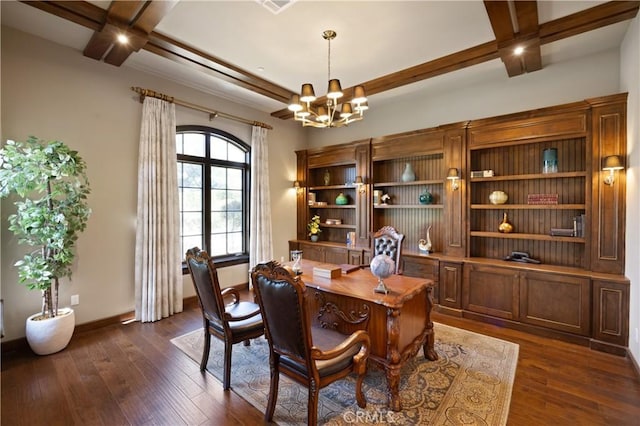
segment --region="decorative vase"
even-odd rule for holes
[[[546,174],[549,173],[554,173],[558,172],[557,149],[555,148],[550,148],[543,150],[543,164],[542,173]]]
[[[336,197],[335,201],[336,205],[346,205],[348,202],[348,198],[342,193],[341,193]]]
[[[513,230],[513,225],[511,225],[508,221],[507,214],[506,211],[503,215],[503,220],[499,226],[498,228],[499,232],[504,233],[511,233]]]
[[[327,169],[324,174],[324,185],[327,186],[330,184],[330,173],[328,169]]]
[[[496,205],[500,204],[504,204],[508,199],[508,195],[505,192],[501,191],[494,191],[489,195],[489,199],[491,203],[492,204]]]
[[[313,242],[317,242],[319,238],[320,237],[316,234],[312,234],[314,235],[311,235],[310,240]]]
[[[433,201],[433,196],[429,191],[425,190],[424,192],[419,195],[419,203],[424,205],[429,204],[431,204]]]
[[[410,182],[415,181],[416,177],[414,172],[410,163],[406,163],[405,169],[403,173],[401,178],[403,182]]]
[[[26,321],[26,337],[30,347],[38,355],[46,355],[55,353],[60,351],[66,347],[70,341],[75,327],[75,315],[73,310],[69,308],[58,309],[58,314],[55,318],[40,319],[36,319],[42,315],[41,312],[30,316]]]

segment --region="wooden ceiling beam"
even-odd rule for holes
[[[179,63],[185,64],[239,86],[287,104],[293,92],[241,69],[220,59],[150,30],[150,26],[155,27],[154,20],[149,17],[149,22],[140,23],[140,33],[148,32],[148,41],[141,48]],[[633,18],[637,15],[640,1],[612,1],[559,19],[538,25],[538,32],[530,31],[539,18],[526,10],[532,6],[520,6],[525,9],[517,19],[519,30],[517,34],[510,22],[514,40],[520,43],[527,43],[533,47],[539,46]],[[498,46],[497,36],[496,41],[490,42],[369,81],[362,84],[367,94],[372,95],[501,57],[500,48],[506,48],[505,44]],[[22,1],[32,6],[95,31],[100,31],[107,21],[107,11],[90,3],[82,1]],[[504,6],[496,6],[503,9],[499,12],[490,12],[498,16],[498,32],[501,36],[508,35],[507,19],[501,17],[504,12]],[[527,68],[533,67],[538,56],[525,53],[524,58]],[[289,110],[285,109],[270,115],[285,119],[292,116]],[[344,90],[348,94],[354,89],[352,87]],[[151,3],[162,3],[160,0]],[[161,13],[164,17],[167,12]],[[524,28],[528,34],[524,34]]]
[[[540,44],[538,36],[538,17],[536,1],[505,1],[485,0],[484,3],[496,40],[500,57],[505,66],[509,78],[528,72],[536,71],[542,68]],[[520,54],[513,53],[516,47],[521,47],[525,50]],[[513,8],[516,22],[513,22],[510,4]]]

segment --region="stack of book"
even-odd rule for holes
[[[336,265],[330,264],[321,264],[313,268],[313,275],[316,277],[333,279],[331,278],[337,278],[342,275],[342,271],[341,267]]]

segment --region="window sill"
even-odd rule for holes
[[[216,268],[218,269],[235,265],[249,263],[249,254],[237,254],[239,255],[234,255],[215,257],[213,259],[215,263]],[[182,261],[182,271],[183,275],[188,275],[189,271],[186,262]]]

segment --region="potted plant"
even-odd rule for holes
[[[91,211],[87,203],[87,196],[90,192],[85,163],[79,155],[60,141],[44,141],[32,136],[25,142],[8,141],[0,151],[0,198],[15,194],[21,198],[15,202],[17,212],[9,216],[9,228],[18,238],[18,242],[26,244],[35,248],[15,264],[19,270],[19,281],[32,290],[40,290],[43,296],[42,311],[27,318],[26,337],[35,353],[42,355],[56,352],[65,348],[69,342],[75,326],[75,317],[72,309],[59,309],[58,302],[60,279],[72,276],[71,268],[75,255],[75,244],[80,232],[85,229]]]
[[[309,235],[311,239],[311,241],[315,242],[318,241],[319,235],[322,231],[320,227],[320,218],[318,215],[314,215],[308,224]]]

